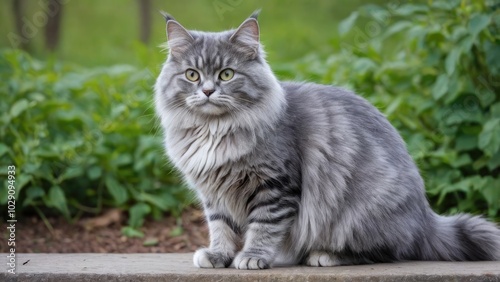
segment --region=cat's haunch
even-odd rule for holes
[[[437,215],[431,209],[426,199],[423,181],[398,132],[378,110],[361,97],[343,88],[315,84],[278,81],[265,59],[263,48],[259,41],[259,27],[256,13],[243,22],[237,29],[216,33],[187,30],[170,16],[166,15],[169,54],[155,85],[155,104],[165,135],[165,147],[169,158],[201,200],[210,230],[210,246],[194,253],[194,264],[199,267],[212,268],[233,266],[239,269],[258,269],[269,268],[276,263],[328,266],[404,260],[500,260],[500,230],[493,224],[480,217],[462,214],[448,217]]]

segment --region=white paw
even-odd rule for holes
[[[243,251],[242,253],[238,254],[234,260],[234,264],[235,268],[240,269],[266,269],[270,268],[270,265],[266,259],[252,256],[244,253]]]
[[[231,262],[231,257],[226,254],[220,252],[212,251],[208,248],[204,248],[196,251],[193,257],[193,262],[196,267],[205,268],[224,268],[228,266]]]
[[[309,254],[309,256],[306,261],[306,265],[311,266],[336,266],[341,265],[341,261],[334,255],[326,252],[318,251],[314,251]]]

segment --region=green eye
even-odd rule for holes
[[[219,78],[224,81],[227,81],[233,78],[234,74],[234,71],[232,69],[228,68],[223,70],[222,70],[219,75]]]
[[[199,76],[198,72],[192,69],[188,69],[185,73],[186,78],[191,81],[194,82],[199,80]]]

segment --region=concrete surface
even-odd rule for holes
[[[16,254],[16,274],[11,274],[6,271],[7,254],[1,254],[3,270],[0,274],[0,281],[194,281],[198,282],[215,281],[366,281],[500,281],[500,262],[409,262],[352,266],[330,267],[321,268],[300,266],[288,267],[277,267],[267,270],[203,269],[195,268],[192,263],[192,254],[21,254]]]

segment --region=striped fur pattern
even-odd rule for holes
[[[325,266],[406,260],[500,260],[500,231],[495,225],[477,216],[461,215],[446,217],[435,214],[426,200],[423,181],[400,136],[383,115],[365,100],[351,92],[340,88],[306,83],[279,82],[268,65],[259,38],[257,15],[252,15],[238,29],[217,33],[188,31],[167,14],[169,55],[155,86],[155,103],[165,135],[165,147],[170,160],[182,173],[186,181],[196,192],[203,205],[210,232],[210,246],[197,251],[194,256],[194,265],[205,268],[234,266],[239,269],[263,269],[279,263]],[[221,79],[221,72],[228,68],[234,71],[234,76],[227,81]],[[200,75],[196,81],[189,80],[186,73],[190,68]],[[204,93],[208,90],[214,91],[209,95]]]

